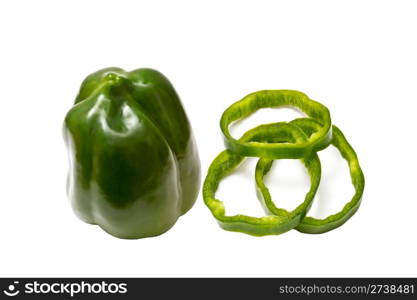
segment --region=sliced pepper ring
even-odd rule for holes
[[[310,208],[320,182],[321,174],[321,167],[319,159],[316,153],[302,160],[307,169],[311,179],[310,191],[306,194],[304,202],[297,206],[296,209],[281,216],[271,215],[260,217],[256,217],[241,215],[227,216],[223,202],[215,198],[215,194],[222,179],[230,173],[242,162],[245,157],[234,153],[229,150],[225,150],[218,155],[213,161],[210,166],[203,186],[203,198],[205,203],[222,228],[229,231],[235,231],[257,236],[280,234],[292,229],[298,225],[305,216]],[[253,141],[283,143],[298,143],[306,141],[307,137],[299,127],[285,122],[279,123],[261,125],[245,133],[240,140],[242,142]]]
[[[355,189],[355,193],[350,201],[346,203],[342,210],[323,219],[319,219],[307,216],[303,218],[299,225],[294,228],[304,233],[323,233],[334,229],[342,225],[351,217],[352,217],[359,208],[364,189],[365,181],[363,173],[360,167],[358,159],[354,150],[348,142],[341,131],[337,127],[333,125],[333,136],[331,144],[337,148],[344,159],[348,162],[352,183]],[[263,177],[267,174],[271,167],[273,160],[261,158],[258,162],[256,167],[255,176],[257,187],[257,193],[262,203],[269,212],[280,217],[284,217],[290,213],[282,208],[277,208],[273,202],[269,191],[263,181]],[[317,122],[308,118],[301,118],[292,121],[291,124],[295,125],[304,131],[310,137],[315,131],[320,129],[321,125]]]
[[[223,135],[226,148],[237,154],[245,156],[259,157],[275,159],[282,158],[300,158],[309,156],[310,154],[326,148],[329,144],[332,136],[331,128],[331,120],[329,110],[323,105],[313,100],[309,99],[307,95],[298,91],[290,90],[263,90],[248,95],[241,100],[233,104],[225,110],[221,118],[220,125]],[[322,126],[306,140],[302,142],[290,143],[269,143],[254,141],[244,141],[241,139],[237,140],[231,136],[229,129],[231,123],[247,117],[256,111],[262,108],[273,107],[288,107],[288,106],[297,108],[311,118],[315,119]]]

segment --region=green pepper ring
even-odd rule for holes
[[[349,218],[353,216],[358,209],[360,205],[364,189],[365,181],[363,173],[360,167],[356,153],[344,136],[340,129],[333,125],[333,137],[331,143],[337,148],[344,159],[348,162],[352,183],[355,189],[355,193],[350,201],[346,203],[342,210],[323,219],[319,219],[307,216],[303,218],[299,225],[294,228],[297,230],[304,233],[324,233],[334,229],[345,223]],[[268,211],[275,215],[285,217],[289,212],[281,208],[277,208],[273,202],[268,189],[263,182],[264,175],[268,173],[273,162],[272,160],[261,158],[258,162],[256,168],[255,177],[258,195],[262,203]],[[297,126],[305,132],[309,136],[321,127],[320,123],[308,118],[293,119],[290,123]]]
[[[328,109],[323,105],[313,100],[309,99],[307,95],[298,91],[290,90],[263,90],[248,95],[241,100],[233,104],[226,109],[223,114],[220,121],[220,125],[223,135],[226,148],[237,154],[245,156],[251,156],[275,159],[282,158],[300,158],[309,156],[310,154],[326,148],[329,144],[332,137],[332,131],[330,114]],[[300,143],[267,143],[252,141],[247,142],[235,139],[230,135],[229,127],[232,122],[245,118],[261,108],[274,107],[288,107],[296,107],[309,116],[319,122],[322,126],[304,142]]]
[[[305,216],[310,208],[320,182],[321,174],[321,168],[320,161],[316,153],[302,160],[307,169],[311,179],[310,191],[306,194],[305,199],[296,209],[282,216],[269,215],[262,217],[254,217],[243,215],[226,216],[225,209],[223,202],[215,198],[215,194],[221,180],[226,176],[242,162],[245,157],[234,153],[229,150],[225,150],[218,155],[213,161],[210,166],[203,185],[203,198],[205,203],[222,228],[229,231],[235,231],[257,236],[280,234],[292,229],[298,225]],[[300,128],[289,123],[278,123],[261,125],[255,128],[250,130],[243,135],[240,141],[263,141],[267,140],[275,142],[300,142],[305,141],[307,137]]]

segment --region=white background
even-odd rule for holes
[[[0,2],[0,183],[0,276],[315,276],[417,276],[416,243],[417,175],[416,136],[417,8],[415,1],[132,1],[16,1]],[[211,161],[223,148],[218,122],[224,109],[247,94],[262,89],[298,89],[329,107],[334,123],[341,128],[357,152],[366,178],[366,187],[361,208],[343,227],[325,234],[309,235],[291,231],[280,236],[256,237],[221,230],[199,196],[195,205],[170,231],[159,237],[137,240],[121,240],[108,235],[97,227],[85,224],[75,217],[66,198],[65,181],[68,164],[66,151],[61,134],[62,120],[71,106],[81,81],[90,73],[107,66],[117,66],[129,70],[141,67],[150,67],[160,70],[171,80],[181,97],[193,126],[201,157],[203,178]],[[347,166],[333,148],[320,153],[324,174],[317,201],[311,212],[315,217],[337,212],[350,197],[352,192]],[[243,169],[223,182],[218,193],[230,213],[263,214],[254,192],[253,167],[256,160],[251,158]],[[309,182],[300,162],[293,160],[278,162],[267,182],[278,204],[289,209],[302,199]],[[293,118],[294,112],[269,110],[256,114],[234,131],[236,135],[257,124]]]

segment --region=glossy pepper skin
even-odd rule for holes
[[[198,194],[200,182],[200,162],[191,127],[179,98],[172,85],[164,75],[154,69],[139,69],[127,72],[119,68],[107,68],[89,75],[83,82],[75,101],[74,105],[66,115],[64,125],[64,138],[68,149],[70,164],[67,186],[67,192],[74,211],[79,218],[88,223],[97,225],[110,234],[119,238],[134,239],[160,235],[172,227],[178,218],[192,207]]]

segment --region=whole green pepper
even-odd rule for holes
[[[155,236],[163,233],[173,226],[178,218],[192,207],[198,194],[200,182],[200,162],[191,127],[179,98],[170,82],[160,72],[150,69],[139,69],[129,73],[119,68],[107,68],[89,75],[83,82],[74,104],[66,116],[64,124],[64,138],[69,151],[70,165],[67,184],[67,192],[76,215],[85,222],[98,225],[109,234],[121,238],[132,239]]]

